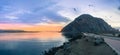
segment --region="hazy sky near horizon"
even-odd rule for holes
[[[63,24],[63,25],[72,21],[78,16],[82,14],[90,14],[96,17],[100,17],[102,18],[111,25],[115,27],[120,27],[120,0],[58,0],[60,1],[56,0],[1,0],[0,3],[0,24],[9,23],[15,23],[15,24],[19,23],[26,24],[30,25],[30,24],[34,25],[47,24]]]

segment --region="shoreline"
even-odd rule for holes
[[[105,43],[105,42],[101,44],[96,46],[95,44],[94,46],[94,43],[84,40],[86,39],[82,37],[84,36],[80,36],[78,39],[78,37],[70,39],[69,42],[65,42],[62,46],[56,47],[51,48],[49,51],[45,51],[44,54],[45,55],[116,55],[116,52],[113,50],[112,49],[110,46]]]

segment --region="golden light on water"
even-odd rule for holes
[[[56,40],[63,38],[65,38],[60,36],[62,36],[61,33],[55,32],[40,32],[38,33],[2,33],[1,32],[0,37],[1,35],[0,40],[9,40],[7,41],[13,40],[11,41],[16,40],[35,40],[33,39],[45,41]]]

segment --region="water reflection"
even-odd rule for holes
[[[38,33],[4,33],[0,34],[0,55],[42,55],[42,52],[45,50],[47,50],[51,48],[52,47],[59,46],[63,44],[66,40],[61,34],[62,33],[54,32],[42,32]]]

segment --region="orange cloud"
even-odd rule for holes
[[[7,23],[3,23],[5,24],[0,24],[0,29],[9,29],[13,30],[20,29],[20,30],[25,27],[32,27],[30,25],[22,24],[17,24],[9,23],[11,24]]]
[[[50,26],[37,26],[26,28],[24,28],[25,30],[30,31],[59,31],[63,28],[60,26],[52,26],[48,25]]]
[[[52,24],[38,25],[34,25],[20,24],[12,24],[14,23],[10,24],[6,23],[8,24],[0,24],[0,29],[11,30],[19,30],[32,31],[60,31],[62,29],[62,25],[58,24]]]

